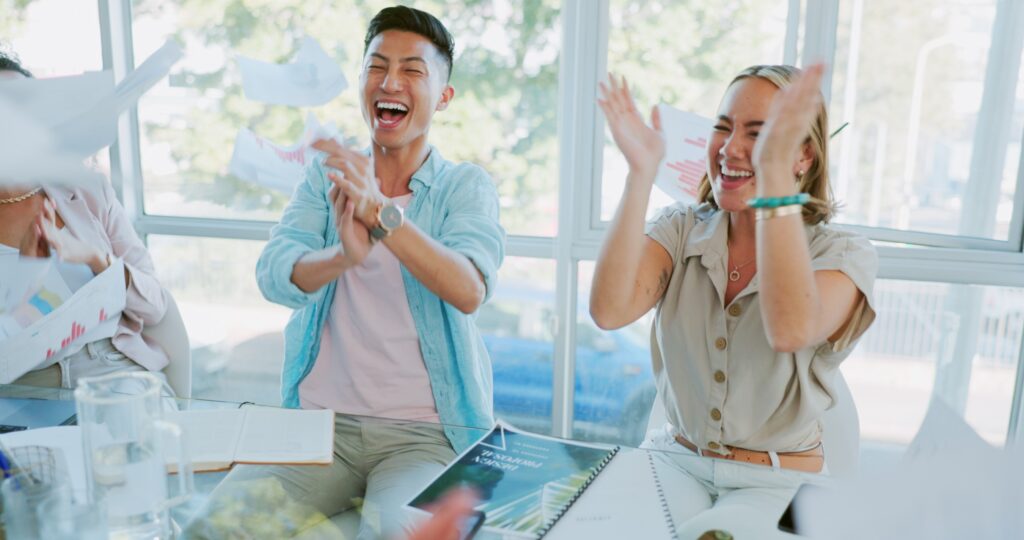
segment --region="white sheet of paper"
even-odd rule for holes
[[[108,269],[96,276],[69,298],[46,315],[18,334],[0,342],[0,383],[7,384],[33,369],[45,360],[71,344],[110,317],[117,317],[124,310],[126,299],[123,262],[117,258]]]
[[[946,458],[982,459],[986,456],[995,457],[999,454],[998,450],[987,443],[966,423],[964,419],[941,400],[933,398],[920,428],[904,454],[904,461],[922,461],[936,458],[940,460]]]
[[[939,401],[933,401],[920,430],[908,449],[905,458],[897,466],[861,471],[860,477],[845,483],[837,483],[833,489],[799,499],[796,516],[800,533],[811,538],[850,539],[875,538],[926,538],[933,540],[972,538],[1024,538],[1024,480],[1024,464],[1008,450],[994,448],[983,441],[960,416]]]
[[[115,87],[112,71],[92,72],[74,76],[43,79],[13,79],[0,81],[0,97],[23,114],[12,126],[5,117],[4,125],[0,130],[0,141],[27,136],[28,140],[17,145],[22,150],[30,153],[10,154],[19,156],[18,162],[31,162],[38,155],[63,159],[84,159],[114,142],[117,134],[117,119],[120,113],[132,106],[140,97],[167,74],[173,64],[182,57],[181,47],[169,40]],[[48,135],[40,135],[39,127]],[[17,176],[5,170],[5,175]],[[46,175],[38,173],[34,178]]]
[[[241,70],[244,94],[249,99],[266,103],[293,106],[315,106],[327,103],[347,87],[347,82],[337,62],[326,53],[316,40],[306,36],[292,62],[287,64],[274,64],[242,56],[237,58]]]
[[[60,148],[51,127],[42,120],[33,116],[4,90],[10,88],[0,83],[0,127],[0,161],[3,165],[0,175],[0,186],[23,186],[43,181],[49,184],[79,184],[100,179],[95,172],[89,170],[82,164],[82,156],[71,154]]]
[[[237,135],[228,171],[243,180],[278,191],[290,196],[298,183],[303,180],[306,166],[311,163],[319,152],[308,145],[319,139],[340,138],[336,127],[331,123],[321,125],[313,113],[308,113],[304,133],[298,142],[288,146],[276,144],[246,128],[242,128]]]
[[[706,151],[707,139],[714,125],[711,119],[677,109],[665,104],[658,106],[666,142],[666,156],[659,165],[655,185],[675,200],[691,204],[696,202],[700,179],[706,171]]]
[[[116,122],[119,115],[130,108],[149,90],[166,76],[170,70],[183,56],[182,48],[174,40],[168,40],[165,44],[152,54],[130,73],[111,91],[105,92],[93,107],[81,114],[65,118],[55,129],[61,142],[61,147],[75,155],[88,156],[113,143],[116,137]],[[113,126],[114,130],[108,133],[104,131],[101,138],[96,134],[96,126]]]
[[[36,258],[22,257],[16,253],[5,253],[0,255],[0,316],[8,314],[16,308],[26,303],[40,290],[53,262],[52,258]]]

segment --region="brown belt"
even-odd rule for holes
[[[677,433],[674,437],[677,443],[697,454],[703,456],[768,466],[772,465],[770,456],[768,452],[751,450],[733,447],[727,447],[731,453],[727,455],[708,450],[701,449]],[[817,473],[822,470],[824,463],[824,453],[820,444],[809,450],[797,452],[778,453],[779,465],[783,468],[807,472]]]

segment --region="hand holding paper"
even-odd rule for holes
[[[246,128],[240,129],[236,137],[234,149],[229,166],[229,172],[241,179],[288,195],[292,194],[296,185],[304,178],[306,167],[319,153],[309,146],[315,141],[322,139],[340,140],[336,127],[331,123],[321,125],[313,113],[308,113],[306,121],[305,130],[299,141],[289,146],[284,146],[274,143]]]

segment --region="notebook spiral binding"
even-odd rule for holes
[[[545,524],[537,533],[537,540],[543,538],[568,510],[589,486],[597,476],[608,464],[620,450],[620,446],[615,446],[610,450],[608,455],[599,463],[596,466],[594,470],[572,497],[559,511],[556,515]]]
[[[679,540],[678,534],[663,487],[654,462],[653,453],[648,451],[647,457],[654,481],[657,493],[660,503],[665,523],[669,531],[670,537],[674,540]]]

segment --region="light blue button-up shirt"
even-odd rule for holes
[[[319,351],[323,328],[335,294],[336,280],[309,295],[292,283],[291,276],[296,261],[304,254],[339,244],[333,211],[327,196],[331,184],[321,157],[308,167],[304,181],[298,186],[278,225],[274,227],[256,266],[257,283],[267,300],[295,309],[285,329],[285,355],[282,377],[282,400],[285,407],[299,408],[299,385],[312,369]],[[447,247],[469,258],[484,277],[487,300],[494,291],[498,269],[504,257],[505,232],[499,223],[498,195],[492,179],[481,167],[467,163],[455,164],[444,159],[432,146],[429,157],[411,179],[410,186],[413,196],[405,212],[404,218]],[[493,422],[492,371],[489,357],[472,315],[467,315],[442,300],[416,279],[403,264],[401,270],[407,298],[416,328],[439,416],[444,424],[452,426],[490,427]],[[457,453],[474,441],[471,432],[447,427],[445,432]]]

